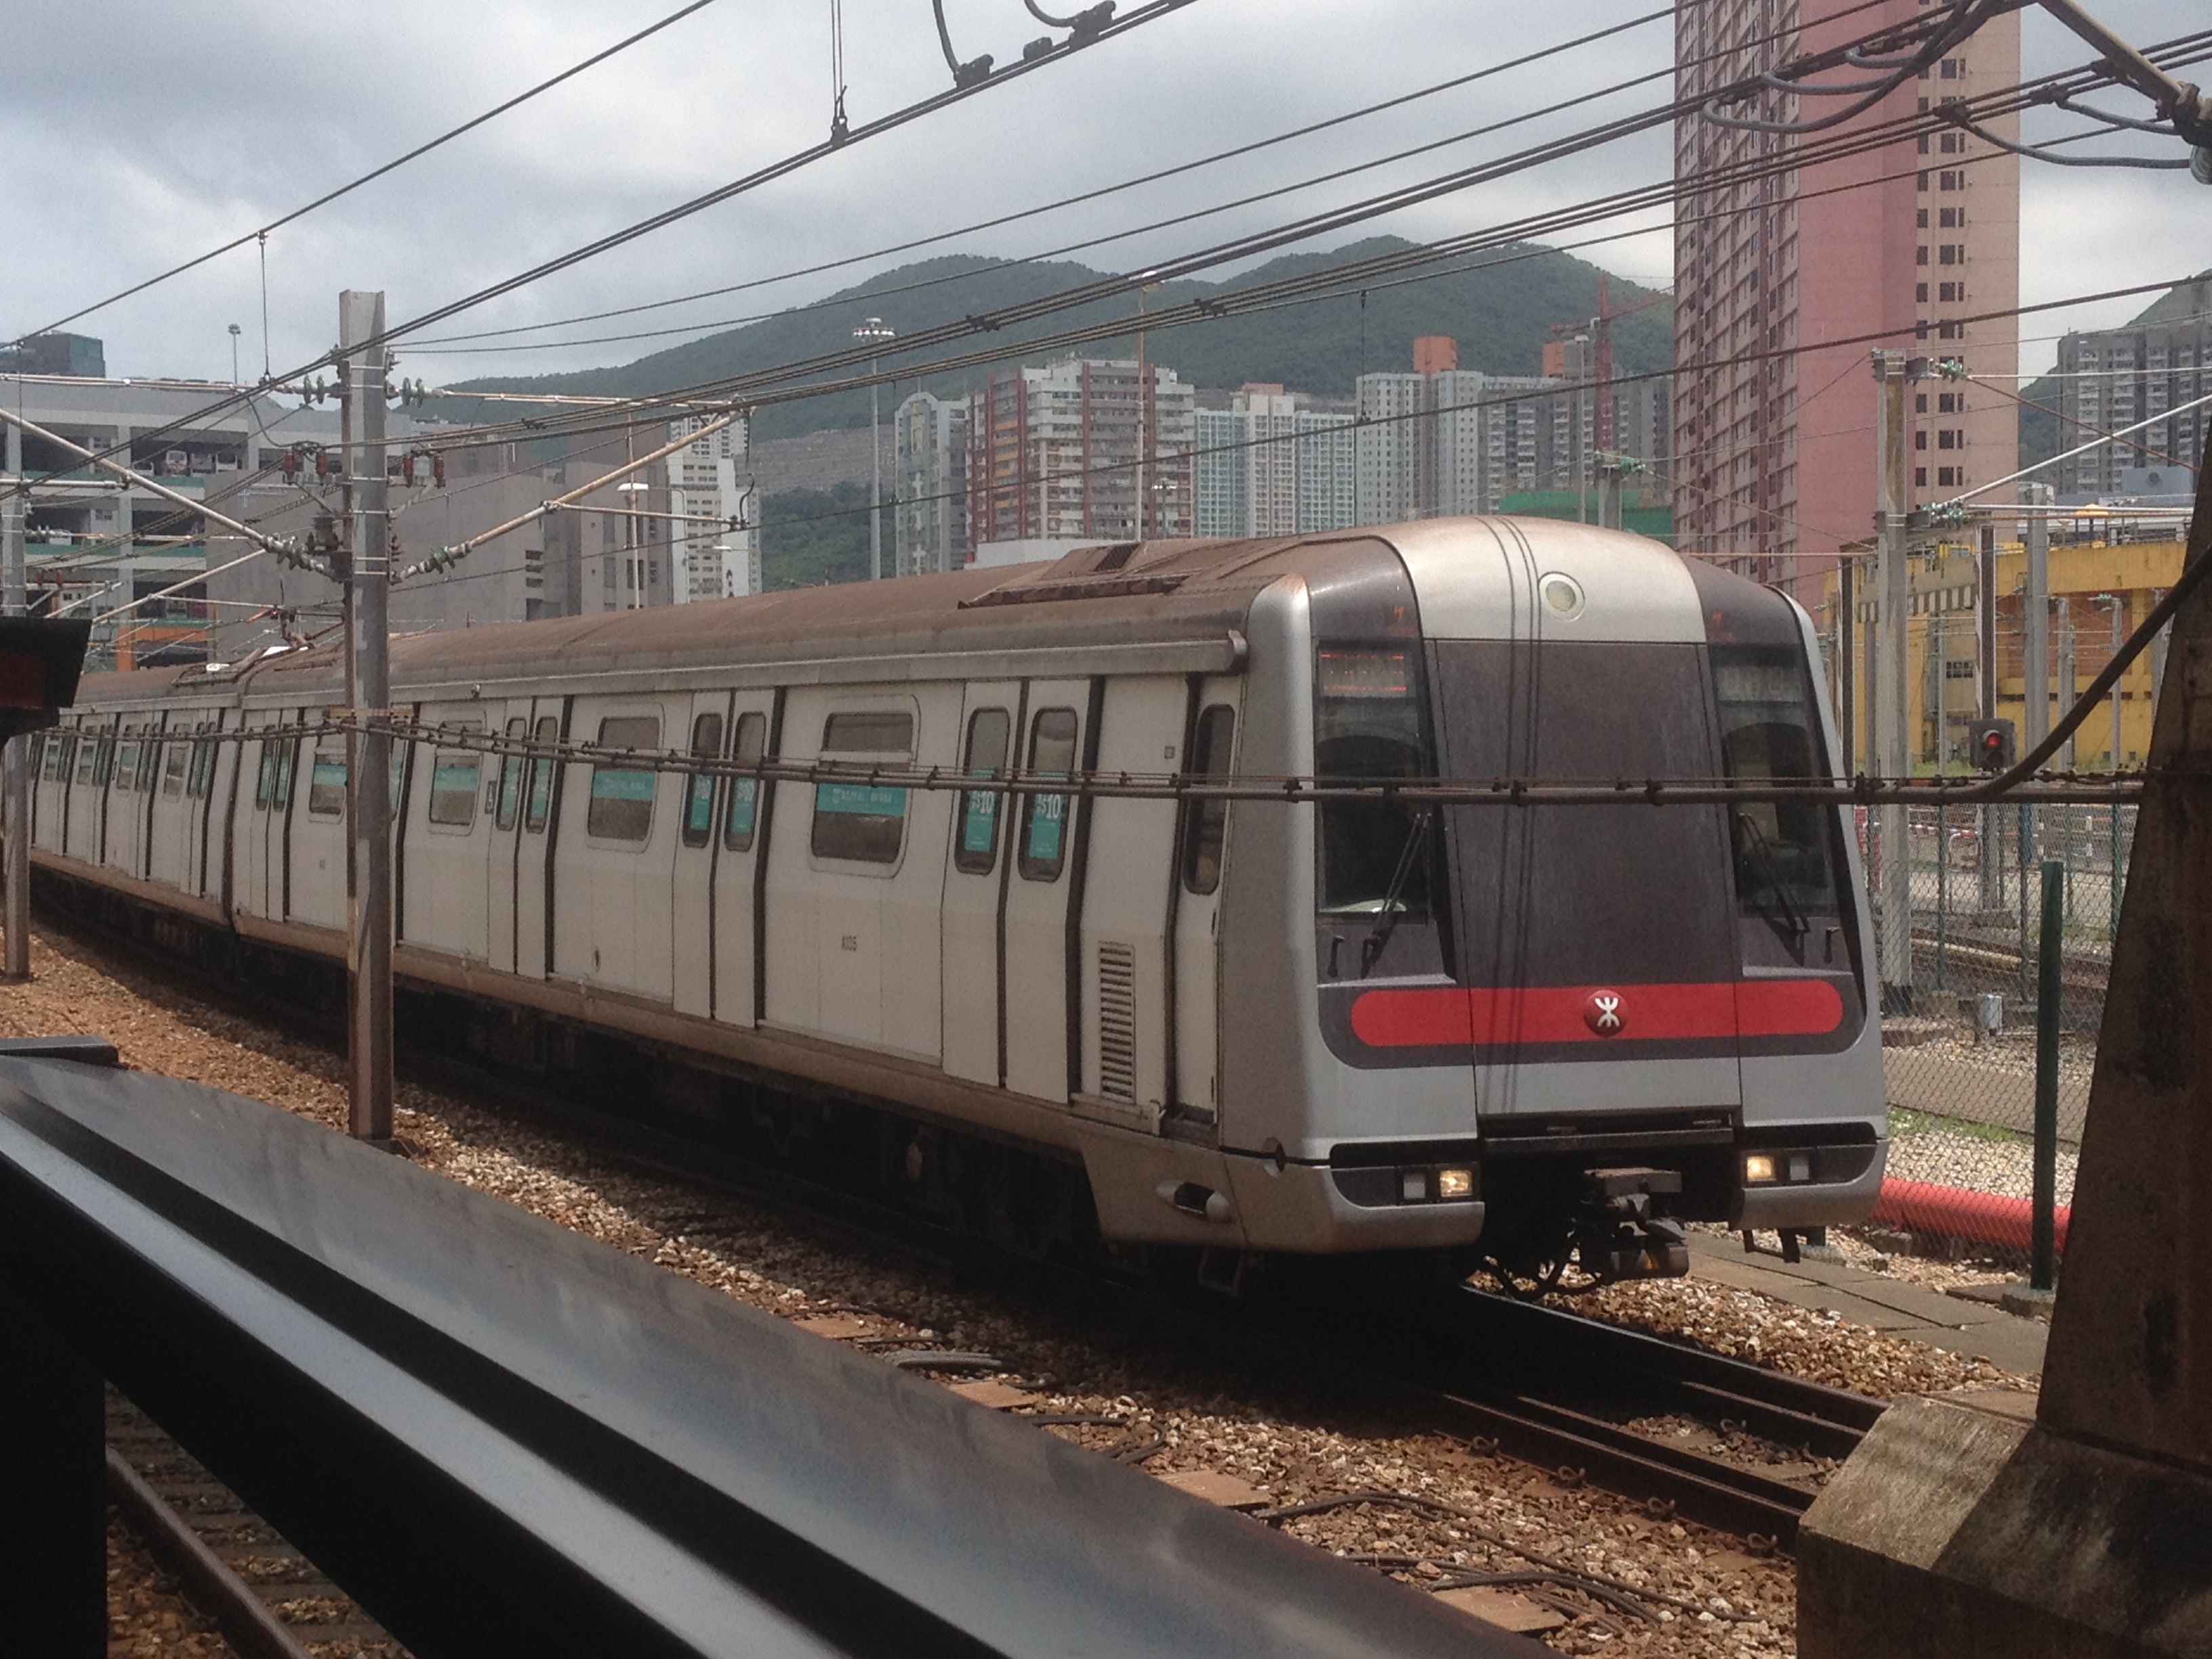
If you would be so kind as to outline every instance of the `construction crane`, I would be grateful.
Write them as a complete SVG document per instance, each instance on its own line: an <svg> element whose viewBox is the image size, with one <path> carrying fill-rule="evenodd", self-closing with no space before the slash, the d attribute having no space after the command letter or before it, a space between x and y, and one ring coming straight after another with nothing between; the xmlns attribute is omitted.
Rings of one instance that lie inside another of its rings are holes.
<svg viewBox="0 0 2212 1659"><path fill-rule="evenodd" d="M1551 325L1552 334L1564 337L1588 330L1594 347L1590 378L1596 392L1593 441L1595 449L1604 451L1614 448L1614 404L1611 392L1614 374L1611 330L1612 321L1672 301L1673 295L1663 289L1647 293L1615 309L1610 303L1609 275L1600 272L1598 312L1594 318Z"/></svg>

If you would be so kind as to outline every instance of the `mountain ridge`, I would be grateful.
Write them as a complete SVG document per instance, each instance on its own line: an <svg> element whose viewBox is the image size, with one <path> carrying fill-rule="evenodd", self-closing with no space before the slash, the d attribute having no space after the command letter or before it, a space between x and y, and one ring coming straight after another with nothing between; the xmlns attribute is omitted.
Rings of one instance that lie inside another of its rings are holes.
<svg viewBox="0 0 2212 1659"><path fill-rule="evenodd" d="M1557 250L1526 245L1413 282L1390 277L1362 293L1146 333L1146 355L1200 387L1272 382L1320 395L1348 395L1358 373L1410 368L1412 340L1419 335L1449 334L1459 341L1462 366L1498 374L1536 374L1553 324L1592 316L1597 307L1600 267ZM854 325L874 315L908 332L1002 309L1109 276L1072 261L1001 261L951 253L891 269L809 305L772 313L614 365L534 376L486 376L453 385L451 392L651 396L824 355L849 346ZM1284 255L1222 282L1181 281L1162 284L1149 304L1168 307L1414 246L1382 236L1322 253ZM1045 361L1065 353L1024 353L1024 340L1089 323L1126 319L1131 331L1084 346L1088 356L1134 356L1136 315L1125 295L1005 329L1008 361ZM868 394L851 392L764 408L753 428L761 439L867 423ZM1671 302L1662 302L1613 325L1616 361L1624 374L1662 369L1671 366ZM941 396L959 395L983 382L987 369L907 379L884 389L886 409L921 386ZM1611 277L1617 302L1651 291Z"/></svg>

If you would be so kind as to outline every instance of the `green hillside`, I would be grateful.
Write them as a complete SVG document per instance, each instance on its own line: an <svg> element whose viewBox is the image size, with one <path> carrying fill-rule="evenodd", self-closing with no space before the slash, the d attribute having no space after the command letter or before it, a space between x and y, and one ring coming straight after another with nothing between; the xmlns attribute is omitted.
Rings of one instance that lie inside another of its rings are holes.
<svg viewBox="0 0 2212 1659"><path fill-rule="evenodd" d="M1458 339L1462 366L1501 374L1536 374L1551 323L1589 317L1597 307L1598 267L1557 251L1531 247L1484 256L1485 265L1358 295L1147 334L1147 354L1194 385L1224 388L1257 380L1322 394L1348 394L1358 373L1410 367L1412 340L1423 334L1448 334ZM955 254L889 270L820 303L650 354L624 364L540 377L472 380L455 389L629 396L661 392L842 349L862 318L875 314L905 333L1075 287L1105 274L1072 262L1004 264ZM1324 253L1286 256L1224 282L1165 283L1146 302L1153 310L1409 246L1381 237ZM755 434L763 439L867 422L868 395L860 392L774 406L762 412ZM1671 305L1660 304L1614 325L1616 360L1623 374L1662 369L1671 362ZM1128 298L1070 311L999 336L1015 362L1023 340L1097 320L1134 316ZM939 395L963 393L984 378L981 370L926 381ZM1133 335L1085 347L1085 356L1134 356ZM465 421L500 406L447 403L441 412ZM885 411L915 386L911 380L886 389ZM1644 291L1616 280L1613 301L1620 304Z"/></svg>

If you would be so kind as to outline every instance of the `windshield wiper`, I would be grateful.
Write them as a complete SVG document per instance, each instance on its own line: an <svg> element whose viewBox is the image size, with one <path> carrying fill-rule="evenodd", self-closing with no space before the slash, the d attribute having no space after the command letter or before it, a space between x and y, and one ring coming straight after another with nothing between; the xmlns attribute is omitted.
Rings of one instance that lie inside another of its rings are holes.
<svg viewBox="0 0 2212 1659"><path fill-rule="evenodd" d="M1811 932L1811 926L1791 899L1768 840L1750 812L1739 810L1735 816L1740 830L1747 839L1747 848L1763 878L1764 890L1771 893L1783 910L1783 918L1794 937L1801 939ZM1759 908L1765 913L1768 908L1761 902ZM1775 921L1770 913L1768 919L1771 926Z"/></svg>
<svg viewBox="0 0 2212 1659"><path fill-rule="evenodd" d="M1384 895L1378 922L1361 945L1361 977L1365 978L1379 958L1402 915L1402 893L1429 833L1432 816L1431 809L1425 808L1417 812Z"/></svg>

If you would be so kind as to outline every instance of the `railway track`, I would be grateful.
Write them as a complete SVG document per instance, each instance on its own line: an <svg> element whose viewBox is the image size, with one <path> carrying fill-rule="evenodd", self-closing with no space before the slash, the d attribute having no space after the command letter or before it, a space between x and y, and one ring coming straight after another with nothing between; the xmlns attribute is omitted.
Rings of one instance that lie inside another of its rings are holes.
<svg viewBox="0 0 2212 1659"><path fill-rule="evenodd" d="M1884 1408L1881 1401L1553 1307L1465 1288L1445 1297L1427 1340L1392 1367L1435 1395L1438 1413L1510 1455L1727 1531L1785 1549L1793 1546L1798 1520L1819 1491L1813 1476L1850 1454ZM1631 1425L1651 1419L1683 1419L1718 1431L1723 1443L1755 1441L1755 1457L1695 1449Z"/></svg>
<svg viewBox="0 0 2212 1659"><path fill-rule="evenodd" d="M1676 1516L1787 1551L1824 1462L1844 1458L1882 1409L1881 1402L1558 1309L1463 1289L1382 1300L1352 1322L1316 1320L1311 1304L1274 1297L1248 1307L1200 1291L1199 1303L1097 1270L1039 1262L868 1196L702 1146L699 1140L602 1109L472 1055L416 1051L402 1061L420 1080L586 1144L592 1153L679 1188L739 1199L906 1255L1032 1286L1060 1306L1077 1296L1184 1344L1240 1344L1246 1360L1288 1375L1334 1371L1355 1399L1390 1401L1409 1422L1526 1463L1568 1485L1586 1483ZM246 1001L244 993L193 981L190 995L231 997L248 1017L283 1021L297 1035L325 1047L343 1040L326 1012L274 998ZM1634 1423L1655 1418L1685 1419L1711 1432L1707 1448L1638 1431ZM175 963L100 930L174 981Z"/></svg>
<svg viewBox="0 0 2212 1659"><path fill-rule="evenodd" d="M128 1401L110 1389L106 1407L106 1464L109 1496L133 1531L179 1580L192 1604L214 1620L240 1659L311 1659L310 1648L347 1659L408 1659L405 1650L274 1529Z"/></svg>

